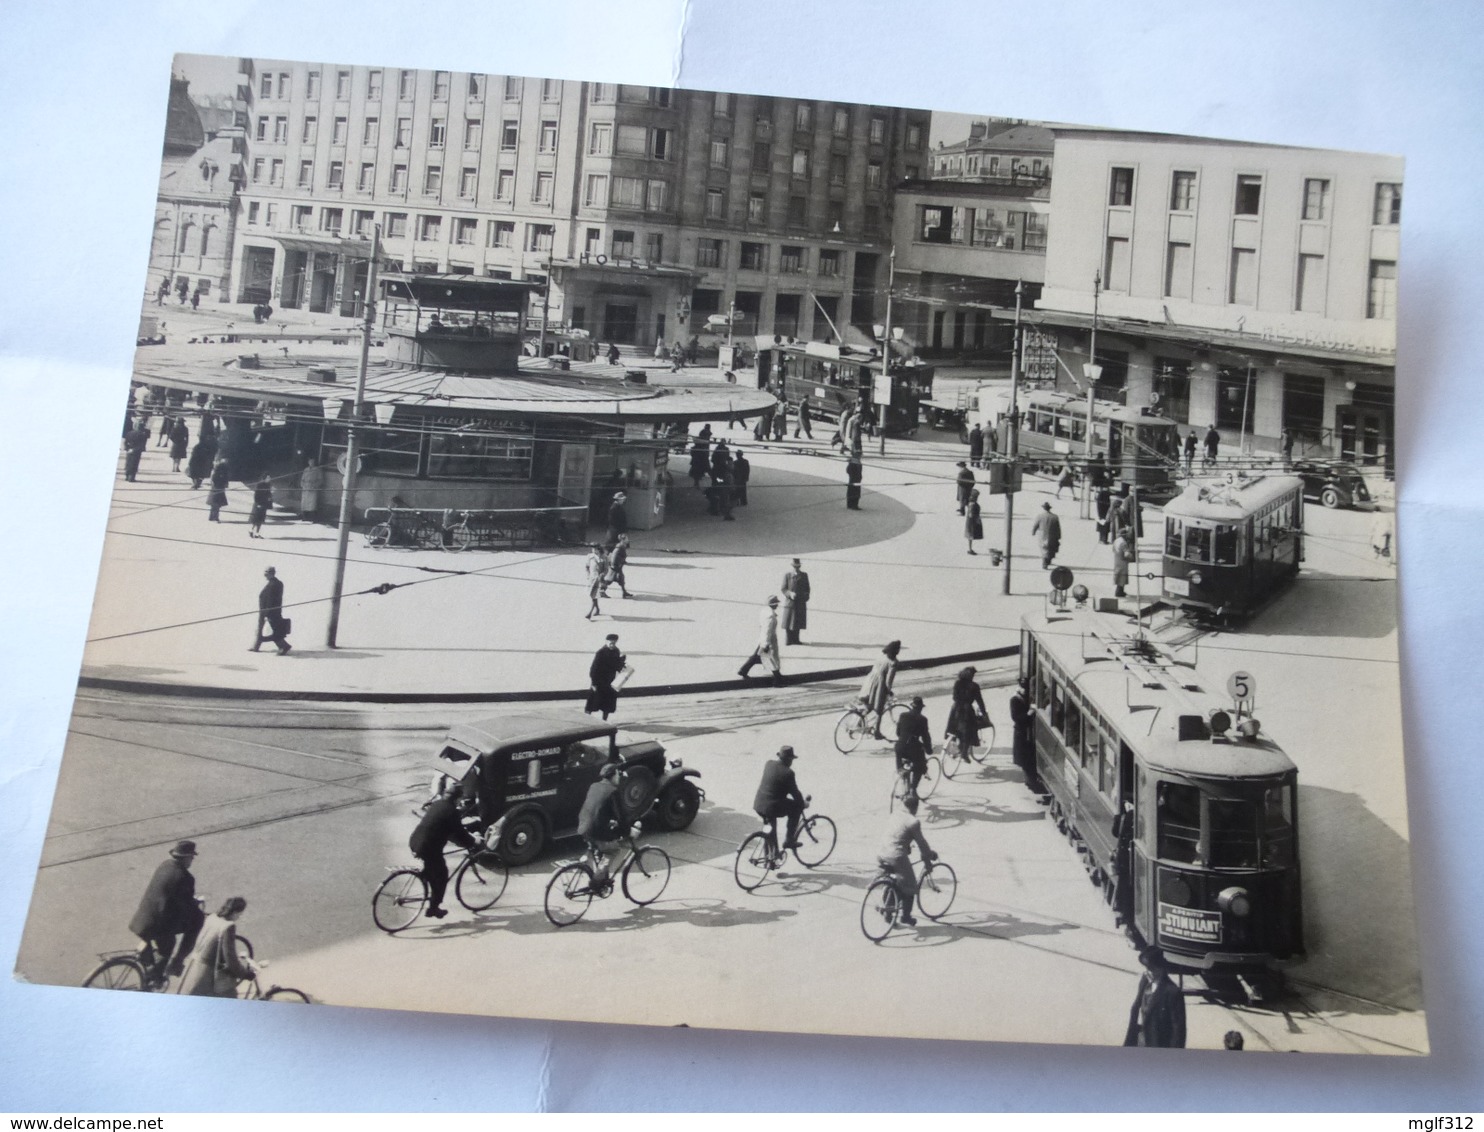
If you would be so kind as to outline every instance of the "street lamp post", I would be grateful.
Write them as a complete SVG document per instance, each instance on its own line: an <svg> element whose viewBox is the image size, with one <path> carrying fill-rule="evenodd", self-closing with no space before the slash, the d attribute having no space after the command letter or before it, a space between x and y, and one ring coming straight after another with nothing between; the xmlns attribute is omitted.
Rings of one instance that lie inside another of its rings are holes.
<svg viewBox="0 0 1484 1132"><path fill-rule="evenodd" d="M336 648L350 530L353 514L353 501L358 459L358 433L363 404L375 314L374 300L377 277L381 231L380 224L373 227L372 249L367 278L362 337L355 394L350 421L347 427L347 443L343 473L335 565L326 638L327 648Z"/></svg>
<svg viewBox="0 0 1484 1132"><path fill-rule="evenodd" d="M1094 396L1096 383L1102 368L1096 364L1096 340L1098 323L1099 296L1101 285L1101 274L1095 271L1093 302L1093 314L1089 347L1089 360L1083 371L1088 384L1085 449L1085 467L1080 516L1085 519L1091 516L1092 495L1090 488L1093 459L1094 425ZM1110 431L1113 426L1110 421Z"/></svg>
<svg viewBox="0 0 1484 1132"><path fill-rule="evenodd" d="M892 295L894 284L895 245L890 248L888 282L886 294L885 320L882 338L883 385L887 391L887 396L884 401L878 396L878 416L879 454L885 456L885 437L891 385L890 364L892 329Z"/></svg>
<svg viewBox="0 0 1484 1132"><path fill-rule="evenodd" d="M1004 570L1002 593L1008 595L1011 591L1015 479L1018 457L1018 385L1022 344L1021 327L1022 282L1018 280L1015 291L1016 301L1011 367L1011 382L1009 412L1005 427L1006 440L1005 487Z"/></svg>

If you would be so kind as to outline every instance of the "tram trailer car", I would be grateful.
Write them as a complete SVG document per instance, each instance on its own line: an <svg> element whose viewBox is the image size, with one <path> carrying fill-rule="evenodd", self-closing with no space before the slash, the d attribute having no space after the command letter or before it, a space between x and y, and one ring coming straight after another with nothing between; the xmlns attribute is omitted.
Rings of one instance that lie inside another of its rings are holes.
<svg viewBox="0 0 1484 1132"><path fill-rule="evenodd" d="M842 344L797 341L779 336L760 335L756 340L758 385L795 406L806 400L814 417L838 419L845 408L860 402L872 407L872 418L880 420L873 391L875 378L881 371L881 359L875 351L854 349ZM931 397L934 368L914 358L892 362L891 400L886 413L886 433L893 436L910 436L917 430L921 403Z"/></svg>
<svg viewBox="0 0 1484 1132"><path fill-rule="evenodd" d="M1285 475L1245 476L1231 472L1227 478L1194 482L1164 507L1163 596L1168 603L1227 621L1245 617L1298 574L1304 555L1304 483L1300 477Z"/></svg>
<svg viewBox="0 0 1484 1132"><path fill-rule="evenodd" d="M1138 490L1143 500L1165 499L1175 495L1180 443L1176 422L1145 409L1133 408L1112 401L1094 400L1092 457L1104 459L1114 479ZM1022 418L1017 440L1018 451L1031 467L1055 472L1069 459L1076 465L1086 457L1087 399L1054 390L1028 390L1019 393L1017 406ZM977 402L980 425L996 429L1000 440L998 450L1004 453L1010 395L1008 390L980 388Z"/></svg>
<svg viewBox="0 0 1484 1132"><path fill-rule="evenodd" d="M1261 996L1277 990L1283 967L1304 958L1296 766L1252 717L1235 720L1231 703L1200 673L1145 636L1127 616L1083 610L1025 617L1022 623L1020 678L1031 708L1036 768L1057 825L1080 851L1091 876L1142 946L1157 946L1174 969L1199 974L1215 989L1244 977Z"/></svg>

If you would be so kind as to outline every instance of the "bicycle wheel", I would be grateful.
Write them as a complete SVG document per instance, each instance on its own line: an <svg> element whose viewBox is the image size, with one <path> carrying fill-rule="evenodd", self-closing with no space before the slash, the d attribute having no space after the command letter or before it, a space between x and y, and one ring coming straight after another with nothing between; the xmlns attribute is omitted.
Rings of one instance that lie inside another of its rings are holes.
<svg viewBox="0 0 1484 1132"><path fill-rule="evenodd" d="M867 890L861 907L860 920L862 931L871 942L881 942L897 924L901 906L900 897L894 884L885 878L874 881Z"/></svg>
<svg viewBox="0 0 1484 1132"><path fill-rule="evenodd" d="M820 866L831 854L836 845L837 833L835 823L827 816L817 814L808 816L801 824L798 833L798 845L794 848L793 853L798 862L808 868Z"/></svg>
<svg viewBox="0 0 1484 1132"><path fill-rule="evenodd" d="M625 866L622 873L622 888L626 897L638 906L646 906L658 900L668 884L671 873L671 862L668 854L657 846L647 845L640 848Z"/></svg>
<svg viewBox="0 0 1484 1132"><path fill-rule="evenodd" d="M390 524L385 523L375 524L367 533L366 538L368 546L376 548L384 547L389 543L391 532Z"/></svg>
<svg viewBox="0 0 1484 1132"><path fill-rule="evenodd" d="M921 874L918 885L917 906L925 916L934 921L938 920L948 912L955 898L957 886L956 874L951 866L940 860L934 862Z"/></svg>
<svg viewBox="0 0 1484 1132"><path fill-rule="evenodd" d="M508 868L492 854L486 852L477 863L474 856L469 856L459 870L455 884L455 894L460 904L471 912L482 912L493 906L502 896L508 882Z"/></svg>
<svg viewBox="0 0 1484 1132"><path fill-rule="evenodd" d="M883 726L883 734L896 734L896 725L900 719L908 711L908 705L900 702L892 702L887 709L887 726Z"/></svg>
<svg viewBox="0 0 1484 1132"><path fill-rule="evenodd" d="M266 1001L280 1001L308 1004L312 1001L307 994L295 988L274 986L262 995L262 999Z"/></svg>
<svg viewBox="0 0 1484 1132"><path fill-rule="evenodd" d="M428 898L427 884L418 870L409 868L392 871L378 886L373 896L372 906L373 918L378 927L389 934L394 934L410 926L421 914Z"/></svg>
<svg viewBox="0 0 1484 1132"><path fill-rule="evenodd" d="M983 764L987 763L989 755L995 746L996 738L996 730L993 722L987 722L980 727L979 732L980 743L970 755L976 763Z"/></svg>
<svg viewBox="0 0 1484 1132"><path fill-rule="evenodd" d="M134 956L120 955L106 960L93 969L83 982L82 987L131 991L144 991L147 977L144 967Z"/></svg>
<svg viewBox="0 0 1484 1132"><path fill-rule="evenodd" d="M747 836L737 851L734 862L734 877L739 887L748 892L753 891L763 883L772 867L771 855L765 832L759 831Z"/></svg>
<svg viewBox="0 0 1484 1132"><path fill-rule="evenodd" d="M924 800L932 796L939 784L943 771L941 760L936 756L931 756L926 759L926 769L918 782L916 791L919 799Z"/></svg>
<svg viewBox="0 0 1484 1132"><path fill-rule="evenodd" d="M467 526L461 523L450 530L448 539L444 544L444 549L457 552L467 550L472 544L475 538Z"/></svg>
<svg viewBox="0 0 1484 1132"><path fill-rule="evenodd" d="M582 918L593 899L595 878L592 872L584 862L571 862L554 873L546 888L544 905L547 918L557 927L569 926Z"/></svg>
<svg viewBox="0 0 1484 1132"><path fill-rule="evenodd" d="M867 731L864 714L859 709L850 708L842 715L835 728L834 741L837 748L842 754L849 754L856 750Z"/></svg>
<svg viewBox="0 0 1484 1132"><path fill-rule="evenodd" d="M237 954L240 963L244 961L253 959L255 953L253 945L249 938L239 934L234 935Z"/></svg>
<svg viewBox="0 0 1484 1132"><path fill-rule="evenodd" d="M973 766L969 757L961 753L961 747L956 740L944 745L940 761L942 775L950 781L963 774Z"/></svg>

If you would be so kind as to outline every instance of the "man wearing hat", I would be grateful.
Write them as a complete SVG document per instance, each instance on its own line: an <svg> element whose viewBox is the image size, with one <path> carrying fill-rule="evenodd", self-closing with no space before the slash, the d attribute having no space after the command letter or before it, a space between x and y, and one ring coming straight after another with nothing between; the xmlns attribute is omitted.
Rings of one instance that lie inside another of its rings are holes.
<svg viewBox="0 0 1484 1132"><path fill-rule="evenodd" d="M779 598L775 595L771 595L760 616L760 630L757 645L748 659L738 671L738 675L745 679L749 678L750 670L766 657L772 669L775 684L782 684L781 666L779 656L778 631L778 614Z"/></svg>
<svg viewBox="0 0 1484 1132"><path fill-rule="evenodd" d="M807 627L807 608L811 593L809 577L802 569L800 558L793 558L788 572L784 575L781 588L783 598L782 625L785 631L785 644L796 645L800 643L799 633Z"/></svg>
<svg viewBox="0 0 1484 1132"><path fill-rule="evenodd" d="M1123 1045L1170 1048L1184 1048L1186 1044L1186 1015L1183 992L1170 978L1162 953L1155 947L1146 947L1138 959L1145 969L1141 977L1131 1012Z"/></svg>
<svg viewBox="0 0 1484 1132"><path fill-rule="evenodd" d="M588 713L599 711L603 720L607 719L610 713L616 711L617 691L614 686L615 679L626 666L626 658L618 649L618 634L609 633L604 644L596 653L590 667L590 689L584 710Z"/></svg>
<svg viewBox="0 0 1484 1132"><path fill-rule="evenodd" d="M605 848L621 838L627 826L620 792L617 785L618 762L609 762L601 769L599 777L589 787L578 817L578 833L586 842L595 875L601 880L607 877Z"/></svg>
<svg viewBox="0 0 1484 1132"><path fill-rule="evenodd" d="M1041 548L1043 569L1049 569L1059 550L1061 531L1059 519L1048 502L1043 502L1042 511L1033 524L1032 532Z"/></svg>
<svg viewBox="0 0 1484 1132"><path fill-rule="evenodd" d="M956 483L958 514L961 516L965 515L967 506L976 483L974 474L965 461L959 461L957 465L959 469L956 479Z"/></svg>
<svg viewBox="0 0 1484 1132"><path fill-rule="evenodd" d="M795 758L793 746L785 745L780 748L775 758L766 762L753 804L755 812L776 832L775 822L778 817L787 817L786 836L782 848L786 850L798 847L797 837L801 816L807 803L799 789L792 766Z"/></svg>
<svg viewBox="0 0 1484 1132"><path fill-rule="evenodd" d="M619 535L625 534L629 528L629 524L626 511L626 494L620 490L614 494L608 513L608 527L605 539L605 543L609 548L616 544Z"/></svg>
<svg viewBox="0 0 1484 1132"><path fill-rule="evenodd" d="M906 785L914 796L920 781L927 770L927 757L933 750L928 722L923 714L924 702L920 696L913 696L909 709L897 720L894 752L898 774L906 779Z"/></svg>
<svg viewBox="0 0 1484 1132"><path fill-rule="evenodd" d="M146 946L140 957L146 966L150 982L161 982L164 976L180 974L205 919L195 899L195 880L189 869L196 856L196 844L188 839L176 842L168 858L156 868L129 926L130 931L144 941Z"/></svg>

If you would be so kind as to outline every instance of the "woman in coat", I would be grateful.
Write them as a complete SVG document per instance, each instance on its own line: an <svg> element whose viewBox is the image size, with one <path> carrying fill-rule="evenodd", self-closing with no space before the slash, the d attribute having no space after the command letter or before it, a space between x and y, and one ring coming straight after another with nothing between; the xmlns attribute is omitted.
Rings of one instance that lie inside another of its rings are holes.
<svg viewBox="0 0 1484 1132"><path fill-rule="evenodd" d="M590 601L590 608L585 617L590 620L600 613L599 601L605 581L608 577L609 565L608 557L601 546L593 545L586 565L586 571Z"/></svg>
<svg viewBox="0 0 1484 1132"><path fill-rule="evenodd" d="M1125 588L1129 582L1129 570L1133 555L1126 530L1121 530L1114 540L1112 547L1114 593L1116 597L1125 597Z"/></svg>
<svg viewBox="0 0 1484 1132"><path fill-rule="evenodd" d="M968 554L975 555L974 540L983 538L979 492L976 488L970 491L967 507L964 532L968 542Z"/></svg>
<svg viewBox="0 0 1484 1132"><path fill-rule="evenodd" d="M957 740L961 759L968 759L979 740L979 728L988 723L988 715L982 695L982 690L975 680L976 668L968 665L959 672L952 689L952 706L947 720L946 735Z"/></svg>
<svg viewBox="0 0 1484 1132"><path fill-rule="evenodd" d="M181 461L187 458L190 434L188 426L183 418L175 418L169 437L170 441L170 450L169 454L172 461L172 471L178 473L181 469Z"/></svg>
<svg viewBox="0 0 1484 1132"><path fill-rule="evenodd" d="M699 490L701 481L710 474L711 463L709 453L709 443L707 439L698 436L690 450L689 475L695 487Z"/></svg>
<svg viewBox="0 0 1484 1132"><path fill-rule="evenodd" d="M865 703L867 710L875 714L873 738L882 739L881 720L889 703L897 667L897 659L902 646L900 640L893 640L884 646L882 655L876 662L860 689L860 699Z"/></svg>
<svg viewBox="0 0 1484 1132"><path fill-rule="evenodd" d="M272 486L268 475L263 475L254 487L253 504L249 519L249 538L262 538L261 530L272 502Z"/></svg>
<svg viewBox="0 0 1484 1132"><path fill-rule="evenodd" d="M231 998L236 996L238 982L255 976L256 967L240 953L237 944L236 923L248 903L242 896L233 896L224 901L216 913L206 919L184 968L176 993L188 995Z"/></svg>

